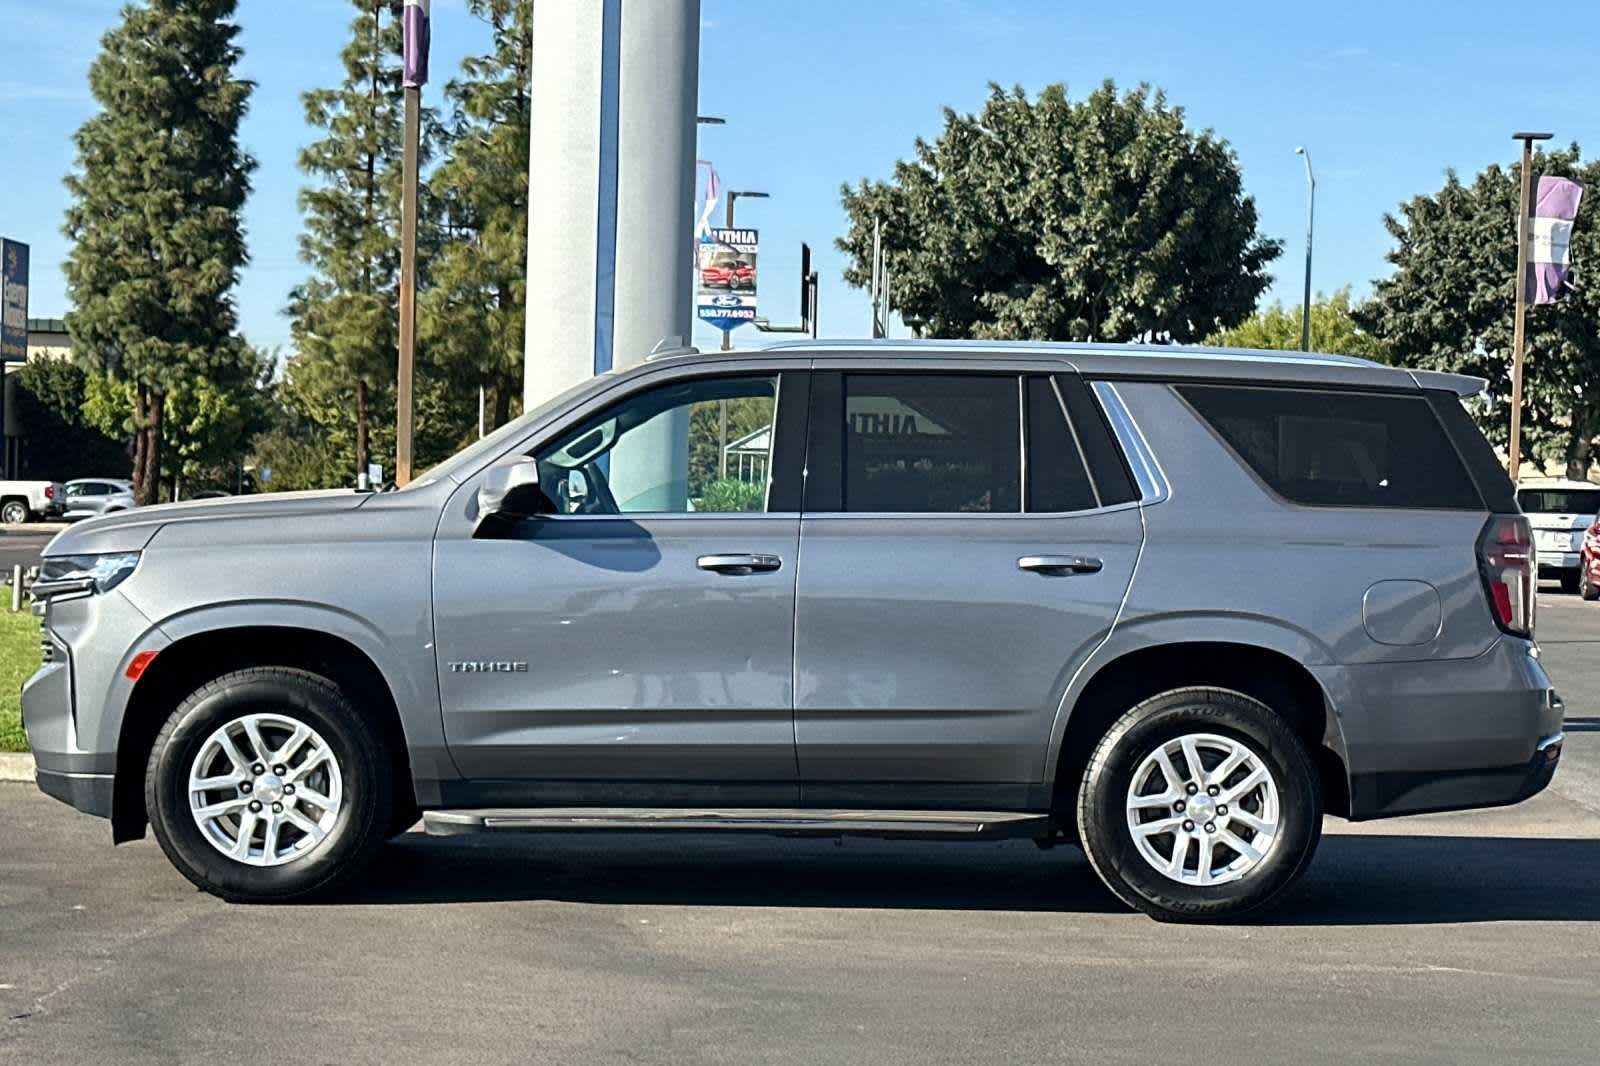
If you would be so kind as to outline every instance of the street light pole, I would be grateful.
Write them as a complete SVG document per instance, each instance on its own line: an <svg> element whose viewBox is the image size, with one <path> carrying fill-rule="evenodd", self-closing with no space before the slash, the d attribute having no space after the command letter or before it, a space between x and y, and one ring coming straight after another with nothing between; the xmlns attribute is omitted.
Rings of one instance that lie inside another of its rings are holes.
<svg viewBox="0 0 1600 1066"><path fill-rule="evenodd" d="M743 190L731 190L726 193L725 227L732 230L735 226L735 203L740 197L749 198L769 198L769 194L763 191ZM731 337L731 330L724 330L721 346L722 351L732 350Z"/></svg>
<svg viewBox="0 0 1600 1066"><path fill-rule="evenodd" d="M1515 292L1511 417L1508 451L1508 472L1514 483L1519 477L1521 461L1521 433L1528 247L1528 224L1531 195L1532 150L1533 142L1551 139L1552 133L1516 132L1512 139L1522 141L1522 154L1517 232L1518 246Z"/></svg>
<svg viewBox="0 0 1600 1066"><path fill-rule="evenodd" d="M1309 351L1311 338L1312 270L1314 223L1315 183L1311 157L1303 145L1295 150L1304 160L1308 191L1307 208L1305 267L1300 347L1302 351Z"/></svg>

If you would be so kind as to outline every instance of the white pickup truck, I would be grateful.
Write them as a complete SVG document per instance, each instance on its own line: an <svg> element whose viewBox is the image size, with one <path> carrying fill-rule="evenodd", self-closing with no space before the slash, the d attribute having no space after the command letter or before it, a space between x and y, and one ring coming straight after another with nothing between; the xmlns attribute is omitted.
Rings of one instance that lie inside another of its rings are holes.
<svg viewBox="0 0 1600 1066"><path fill-rule="evenodd" d="M64 505L64 493L61 484L48 481L0 481L0 524L21 524L37 518L45 518L61 512Z"/></svg>

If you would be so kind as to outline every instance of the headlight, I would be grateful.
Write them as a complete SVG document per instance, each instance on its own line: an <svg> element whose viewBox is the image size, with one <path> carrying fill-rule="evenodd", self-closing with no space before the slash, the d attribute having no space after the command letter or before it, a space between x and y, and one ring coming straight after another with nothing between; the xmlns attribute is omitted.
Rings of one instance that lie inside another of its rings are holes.
<svg viewBox="0 0 1600 1066"><path fill-rule="evenodd" d="M126 553L48 557L43 560L39 576L34 585L34 594L44 596L77 591L103 593L118 585L134 572L140 557L138 552Z"/></svg>

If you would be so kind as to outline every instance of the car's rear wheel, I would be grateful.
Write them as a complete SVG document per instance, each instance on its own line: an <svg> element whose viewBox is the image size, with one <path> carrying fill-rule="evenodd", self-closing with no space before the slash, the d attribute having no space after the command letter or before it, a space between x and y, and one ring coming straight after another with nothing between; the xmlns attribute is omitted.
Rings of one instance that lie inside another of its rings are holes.
<svg viewBox="0 0 1600 1066"><path fill-rule="evenodd" d="M381 736L330 680L305 671L271 667L240 670L207 683L179 704L155 740L146 773L146 803L151 826L170 861L199 888L236 902L286 901L329 890L362 868L386 836L393 817L393 774Z"/></svg>
<svg viewBox="0 0 1600 1066"><path fill-rule="evenodd" d="M25 502L14 500L8 500L0 508L0 522L7 524L21 524L29 522L31 518L31 512L29 507Z"/></svg>
<svg viewBox="0 0 1600 1066"><path fill-rule="evenodd" d="M1600 598L1600 587L1590 577L1588 564L1586 562L1580 570L1580 581L1578 590L1581 598L1587 601L1594 601Z"/></svg>
<svg viewBox="0 0 1600 1066"><path fill-rule="evenodd" d="M1199 687L1169 691L1138 704L1113 724L1090 760L1079 792L1078 833L1086 854L1105 883L1124 902L1161 920L1212 921L1236 917L1274 900L1304 871L1319 841L1323 809L1317 774L1303 743L1284 720L1263 703L1233 691Z"/></svg>

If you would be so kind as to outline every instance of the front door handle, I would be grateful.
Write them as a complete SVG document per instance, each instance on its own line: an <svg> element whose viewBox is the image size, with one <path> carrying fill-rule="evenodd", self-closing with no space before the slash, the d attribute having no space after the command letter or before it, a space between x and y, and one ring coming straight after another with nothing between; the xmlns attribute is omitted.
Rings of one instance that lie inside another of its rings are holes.
<svg viewBox="0 0 1600 1066"><path fill-rule="evenodd" d="M732 576L746 576L754 573L771 572L780 569L782 564L781 558L775 555L757 554L702 555L697 561L697 566L701 569Z"/></svg>
<svg viewBox="0 0 1600 1066"><path fill-rule="evenodd" d="M1079 556L1049 555L1027 556L1019 558L1017 564L1020 569L1052 576L1064 576L1076 574L1090 574L1099 572L1103 567L1103 561L1098 558Z"/></svg>

